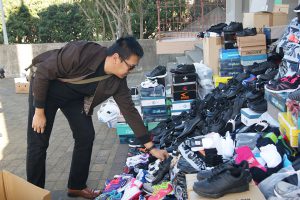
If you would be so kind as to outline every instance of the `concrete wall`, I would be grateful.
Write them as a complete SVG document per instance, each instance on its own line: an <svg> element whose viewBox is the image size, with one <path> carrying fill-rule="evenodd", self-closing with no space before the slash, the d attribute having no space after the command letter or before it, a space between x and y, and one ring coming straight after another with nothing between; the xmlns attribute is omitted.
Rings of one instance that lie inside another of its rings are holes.
<svg viewBox="0 0 300 200"><path fill-rule="evenodd" d="M24 69L30 65L32 58L41 53L49 50L56 49L62 47L66 43L45 43L43 44L27 44L5 45L0 45L0 69L2 66L5 70L5 75L8 77L18 77L24 73ZM139 41L143 48L145 53L139 64L139 67L135 70L139 71L144 70L149 71L155 67L157 62L156 44L155 40L139 40ZM98 42L104 46L110 46L114 41L107 41L105 42Z"/></svg>

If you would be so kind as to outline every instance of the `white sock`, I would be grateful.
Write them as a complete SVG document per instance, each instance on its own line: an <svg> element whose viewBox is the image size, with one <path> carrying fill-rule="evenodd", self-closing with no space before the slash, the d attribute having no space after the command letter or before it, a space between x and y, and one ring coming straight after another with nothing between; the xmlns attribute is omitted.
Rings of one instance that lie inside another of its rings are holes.
<svg viewBox="0 0 300 200"><path fill-rule="evenodd" d="M273 144L268 144L268 145L261 147L260 148L261 151L260 156L266 161L268 169L269 168L273 168L277 166L282 162L282 158L280 154L279 154L275 145Z"/></svg>

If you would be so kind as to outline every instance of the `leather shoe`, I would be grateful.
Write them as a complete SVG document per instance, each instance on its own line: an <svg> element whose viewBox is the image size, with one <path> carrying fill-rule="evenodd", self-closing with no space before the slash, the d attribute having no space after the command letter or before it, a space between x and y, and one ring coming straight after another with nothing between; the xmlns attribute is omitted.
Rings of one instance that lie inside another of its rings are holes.
<svg viewBox="0 0 300 200"><path fill-rule="evenodd" d="M93 199L100 195L101 194L100 190L98 190L92 189L87 187L87 188L80 190L78 190L68 189L68 193L67 193L69 197L81 197L87 199Z"/></svg>

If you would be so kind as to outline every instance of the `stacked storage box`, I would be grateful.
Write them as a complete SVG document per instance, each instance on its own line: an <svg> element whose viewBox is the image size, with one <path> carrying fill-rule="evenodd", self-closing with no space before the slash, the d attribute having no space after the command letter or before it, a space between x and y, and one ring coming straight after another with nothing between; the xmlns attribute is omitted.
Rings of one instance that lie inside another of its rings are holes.
<svg viewBox="0 0 300 200"><path fill-rule="evenodd" d="M118 115L118 121L116 127L116 132L119 137L120 142L121 144L128 143L128 140L135 137L134 134L133 130L130 127L126 122L123 115L121 113L119 117ZM137 95L132 96L132 99L135 105L135 107L138 111L141 116L143 116L142 113L141 108L141 104L140 97L137 93Z"/></svg>
<svg viewBox="0 0 300 200"><path fill-rule="evenodd" d="M237 45L238 45L241 62L241 65L246 66L254 65L253 64L254 62L259 63L267 61L266 46L266 36L263 34L258 34L254 36L237 37Z"/></svg>
<svg viewBox="0 0 300 200"><path fill-rule="evenodd" d="M172 95L173 97L172 102L171 115L178 115L182 112L185 111L189 111L191 107L191 102L195 99L196 99L198 95L198 90L197 92L198 86L198 82L197 84L198 78L198 74L196 73L178 74L172 73Z"/></svg>
<svg viewBox="0 0 300 200"><path fill-rule="evenodd" d="M219 75L222 77L226 77L233 76L242 72L243 70L242 66L241 65L240 55L239 54L238 49L230 49L224 50L226 49L221 49L220 52L220 70Z"/></svg>
<svg viewBox="0 0 300 200"><path fill-rule="evenodd" d="M162 84L159 84L159 85L155 87L143 88L143 86L140 90L141 98L141 106L143 117L145 123L158 122L162 121L168 118L168 110L166 105L166 101L165 88Z"/></svg>

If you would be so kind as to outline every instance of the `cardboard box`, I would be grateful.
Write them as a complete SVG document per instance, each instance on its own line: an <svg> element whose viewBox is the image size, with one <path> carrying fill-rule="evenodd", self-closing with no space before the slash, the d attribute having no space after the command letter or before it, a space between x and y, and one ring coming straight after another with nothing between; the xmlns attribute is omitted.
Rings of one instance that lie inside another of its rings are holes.
<svg viewBox="0 0 300 200"><path fill-rule="evenodd" d="M256 46L244 47L240 47L239 49L239 53L241 56L250 55L266 54L266 45L259 45L261 46Z"/></svg>
<svg viewBox="0 0 300 200"><path fill-rule="evenodd" d="M237 43L239 48L245 47L249 47L264 46L266 45L266 38L265 34L258 34L254 36L238 37L237 38Z"/></svg>
<svg viewBox="0 0 300 200"><path fill-rule="evenodd" d="M29 83L26 78L27 77L22 77L24 78L14 78L15 85L15 89L16 93L29 93Z"/></svg>
<svg viewBox="0 0 300 200"><path fill-rule="evenodd" d="M218 198L218 200L265 200L265 198L261 191L260 190L255 184L253 181L249 183L249 190L244 192L239 193L235 193L227 194L222 197ZM197 194L197 193L193 191L193 184L197 181L197 174L186 174L187 190L188 196L188 200L211 200L211 198L202 197Z"/></svg>
<svg viewBox="0 0 300 200"><path fill-rule="evenodd" d="M192 104L193 100L188 100L176 101L172 100L172 104L171 111L175 111L190 110L191 108L191 102Z"/></svg>
<svg viewBox="0 0 300 200"><path fill-rule="evenodd" d="M262 114L263 113L259 113L255 112L248 108L242 108L241 111L241 122L247 126L250 126L256 123L259 123L260 122L260 118Z"/></svg>
<svg viewBox="0 0 300 200"><path fill-rule="evenodd" d="M266 26L272 26L272 13L268 12L256 12L254 13L244 13L243 22L243 26L246 27L254 27L258 29L258 32L260 32L260 28L261 29Z"/></svg>
<svg viewBox="0 0 300 200"><path fill-rule="evenodd" d="M40 188L34 185L15 175L7 171L3 170L1 171L0 172L0 199L3 200L22 200L20 199L27 200L51 200L51 198L50 191Z"/></svg>
<svg viewBox="0 0 300 200"><path fill-rule="evenodd" d="M278 26L287 25L288 23L288 14L280 12L273 12L272 15L273 13L272 18L272 26Z"/></svg>
<svg viewBox="0 0 300 200"><path fill-rule="evenodd" d="M146 106L153 106L162 105L166 105L166 101L165 103L166 98L164 97L142 97L141 100L141 106L145 107Z"/></svg>
<svg viewBox="0 0 300 200"><path fill-rule="evenodd" d="M203 50L204 64L211 68L213 70L213 74L218 74L219 62L219 50L222 48L221 37L210 37L208 38L204 38L203 41Z"/></svg>
<svg viewBox="0 0 300 200"><path fill-rule="evenodd" d="M286 135L288 139L291 146L292 147L298 147L299 143L298 138L299 138L300 130L296 127L288 120L287 113L285 112L281 113L279 113L278 116L279 125L280 132L282 135Z"/></svg>
<svg viewBox="0 0 300 200"><path fill-rule="evenodd" d="M276 4L275 6L274 4L273 12L281 12L287 14L289 13L289 4Z"/></svg>

